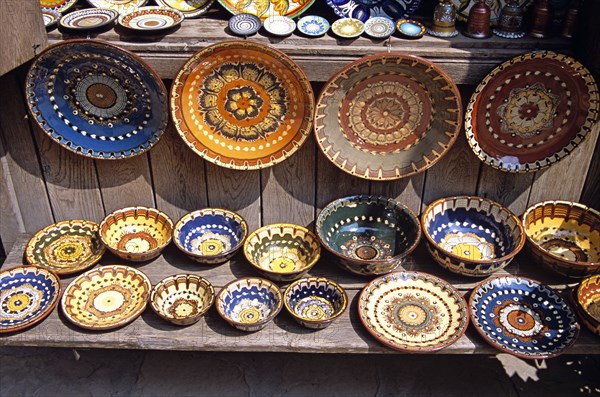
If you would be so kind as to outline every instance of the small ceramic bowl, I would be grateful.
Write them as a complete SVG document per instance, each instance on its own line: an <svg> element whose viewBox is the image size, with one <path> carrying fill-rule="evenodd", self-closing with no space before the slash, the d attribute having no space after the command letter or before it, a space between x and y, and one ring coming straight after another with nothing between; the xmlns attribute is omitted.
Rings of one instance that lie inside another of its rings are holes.
<svg viewBox="0 0 600 397"><path fill-rule="evenodd" d="M211 283L206 279L196 275L188 274L178 274L164 279L154 286L151 292L150 297L151 308L162 318L177 325L190 325L198 322L203 315L207 312L214 302L215 298L215 292Z"/></svg>
<svg viewBox="0 0 600 397"><path fill-rule="evenodd" d="M315 265L320 256L320 245L316 236L307 229L301 226L290 224L271 224L263 227L251 233L244 244L244 253L248 261L265 277L275 281L288 282L301 278Z"/></svg>
<svg viewBox="0 0 600 397"><path fill-rule="evenodd" d="M233 212L222 209L209 209L195 211L185 215L177 223L173 231L173 239L177 247L195 261L206 264L219 264L227 261L237 252L242 245L246 237L248 228L244 219L239 215Z"/></svg>
<svg viewBox="0 0 600 397"><path fill-rule="evenodd" d="M401 263L416 247L421 235L421 228L418 219L412 211L402 204L392 199L377 196L359 195L339 199L327 205L318 216L316 223L316 231L323 246L337 258L340 266L345 269L356 274L371 276L386 274L396 269Z"/></svg>
<svg viewBox="0 0 600 397"><path fill-rule="evenodd" d="M312 15L301 17L301 19L297 21L297 27L300 32L306 36L315 37L321 36L328 32L330 28L330 24L325 18L318 16Z"/></svg>
<svg viewBox="0 0 600 397"><path fill-rule="evenodd" d="M228 22L228 27L231 32L236 35L243 36L249 36L254 34L258 32L262 25L261 20L255 15L247 13L241 13L231 17Z"/></svg>
<svg viewBox="0 0 600 397"><path fill-rule="evenodd" d="M577 278L581 278L600 273L600 212L578 203L563 201L545 201L534 205L527 209L522 218L522 224L524 228L531 254L538 263L562 275Z"/></svg>
<svg viewBox="0 0 600 397"><path fill-rule="evenodd" d="M275 284L265 279L248 277L250 278L240 278L224 286L216 297L216 307L220 316L237 329L250 332L257 331L265 327L280 311L283 305L281 292Z"/></svg>
<svg viewBox="0 0 600 397"><path fill-rule="evenodd" d="M273 35L278 36L287 36L293 33L296 28L296 22L291 18L286 16L280 15L274 15L268 17L264 20L263 25L266 31Z"/></svg>
<svg viewBox="0 0 600 397"><path fill-rule="evenodd" d="M395 32L396 28L393 21L386 17L370 17L365 23L365 33L371 37L377 39L384 39L389 37Z"/></svg>
<svg viewBox="0 0 600 397"><path fill-rule="evenodd" d="M578 313L580 318L587 328L595 334L600 336L600 275L596 275L585 279L580 283L576 291L576 304Z"/></svg>
<svg viewBox="0 0 600 397"><path fill-rule="evenodd" d="M172 236L173 223L167 215L157 209L142 207L129 207L112 212L101 222L99 233L103 244L113 253L121 258L135 262L151 260L159 256L163 249L170 243Z"/></svg>
<svg viewBox="0 0 600 397"><path fill-rule="evenodd" d="M414 20L404 19L396 21L396 29L400 35L404 37L404 38L415 39L421 38L425 34L426 30L425 26L419 22Z"/></svg>
<svg viewBox="0 0 600 397"><path fill-rule="evenodd" d="M321 329L328 326L346 310L348 298L346 293L341 286L334 282L325 278L315 277L309 277L295 281L286 288L284 295L284 303L287 310L299 323L308 328L315 329Z"/></svg>
<svg viewBox="0 0 600 397"><path fill-rule="evenodd" d="M353 18L342 18L337 20L331 25L331 29L338 37L345 38L354 38L360 36L364 32L365 26L361 20Z"/></svg>
<svg viewBox="0 0 600 397"><path fill-rule="evenodd" d="M422 223L428 250L434 259L443 267L453 272L467 276L484 277L507 266L522 248L525 242L525 235L519 219L509 210L498 203L488 199L472 196L457 196L439 199L430 204L422 214Z"/></svg>

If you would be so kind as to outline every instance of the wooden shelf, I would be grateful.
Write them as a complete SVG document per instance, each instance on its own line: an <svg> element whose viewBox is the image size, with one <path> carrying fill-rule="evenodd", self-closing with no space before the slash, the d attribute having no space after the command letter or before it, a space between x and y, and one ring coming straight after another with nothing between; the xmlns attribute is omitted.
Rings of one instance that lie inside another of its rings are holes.
<svg viewBox="0 0 600 397"><path fill-rule="evenodd" d="M159 317L149 308L131 324L116 330L100 332L87 331L76 327L66 320L57 307L50 316L34 327L16 333L0 335L0 346L44 346L86 348L125 348L130 349L264 352L341 353L379 354L388 353L400 353L377 342L363 327L357 313L357 302L360 291L369 279L355 276L336 267L327 255L311 270L311 275L328 277L340 283L347 291L350 303L347 311L328 328L317 331L308 330L295 322L285 309L264 329L255 333L247 333L236 330L219 317L214 307L196 324L186 327L172 325ZM216 267L208 267L191 261L171 244L162 256L153 261L139 264L130 264L147 274L154 285L166 276L178 273L192 273L200 275L211 281L217 291L228 282L241 276L256 276L255 272L239 253L230 262ZM407 270L417 270L434 274L452 283L464 293L468 293L480 280L458 276L441 268L428 256L423 247L419 248L403 266ZM494 354L499 352L483 341L471 324L467 332L454 344L442 350L438 354ZM558 289L574 286L576 282L565 283L565 279L537 270L526 256L521 256L500 274L536 275L538 280ZM577 342L566 351L570 354L600 354L600 345L598 338L583 328ZM23 234L15 244L2 269L13 267L22 264L23 252L29 237ZM103 264L124 263L107 252L102 260ZM62 280L63 287L67 286L73 277Z"/></svg>

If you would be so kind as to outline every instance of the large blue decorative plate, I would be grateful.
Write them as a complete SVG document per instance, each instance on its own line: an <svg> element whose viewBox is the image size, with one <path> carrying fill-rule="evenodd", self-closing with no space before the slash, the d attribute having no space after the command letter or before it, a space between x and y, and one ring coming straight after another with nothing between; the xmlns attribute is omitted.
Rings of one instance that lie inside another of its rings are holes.
<svg viewBox="0 0 600 397"><path fill-rule="evenodd" d="M0 333L16 331L29 327L39 322L49 315L57 304L61 293L61 289L58 276L53 271L33 266L22 266L0 272Z"/></svg>
<svg viewBox="0 0 600 397"><path fill-rule="evenodd" d="M537 281L522 277L506 276L489 279L479 284L472 293L469 303L472 322L477 330L488 343L502 351L524 358L533 359L551 358L558 355L575 342L579 328L574 313L568 304L553 290Z"/></svg>
<svg viewBox="0 0 600 397"><path fill-rule="evenodd" d="M138 155L148 150L156 143L166 127L168 119L168 102L166 90L158 75L147 65L133 54L118 47L94 40L67 40L49 47L35 59L27 75L26 86L27 103L32 116L45 133L62 146L78 154L99 159L118 159Z"/></svg>
<svg viewBox="0 0 600 397"><path fill-rule="evenodd" d="M380 16L387 17L393 20L409 17L418 7L421 0L327 0L327 4L332 8L335 13L341 17L349 17L359 19L365 23L371 17Z"/></svg>

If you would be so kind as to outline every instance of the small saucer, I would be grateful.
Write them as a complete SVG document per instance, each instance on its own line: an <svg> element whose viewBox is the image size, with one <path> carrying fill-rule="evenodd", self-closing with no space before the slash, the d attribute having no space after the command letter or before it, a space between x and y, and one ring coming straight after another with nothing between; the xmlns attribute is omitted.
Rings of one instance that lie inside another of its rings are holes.
<svg viewBox="0 0 600 397"><path fill-rule="evenodd" d="M63 16L60 20L60 26L64 28L81 31L97 29L113 23L119 15L117 11L110 9L90 8L88 9L83 9L75 11Z"/></svg>
<svg viewBox="0 0 600 397"><path fill-rule="evenodd" d="M425 33L426 29L424 25L419 22L414 20L405 19L401 19L396 22L396 28L400 35L406 38L417 39L422 37Z"/></svg>
<svg viewBox="0 0 600 397"><path fill-rule="evenodd" d="M141 7L131 12L125 14L121 14L118 20L119 24L126 28L138 31L155 31L164 30L176 27L182 22L184 18L183 14L179 11L171 8L151 6L146 7Z"/></svg>
<svg viewBox="0 0 600 397"><path fill-rule="evenodd" d="M324 35L330 28L330 24L325 18L318 16L312 15L301 17L301 19L297 21L297 27L300 32L305 35L315 37Z"/></svg>
<svg viewBox="0 0 600 397"><path fill-rule="evenodd" d="M365 24L361 20L353 18L343 18L335 21L331 26L332 31L338 36L342 38L354 38L360 36L364 32L365 28Z"/></svg>
<svg viewBox="0 0 600 397"><path fill-rule="evenodd" d="M285 16L278 15L280 16L270 16L265 19L263 23L265 30L271 34L277 36L287 36L293 33L296 28L296 24L292 18Z"/></svg>
<svg viewBox="0 0 600 397"><path fill-rule="evenodd" d="M229 29L233 34L241 36L248 36L252 35L256 33L260 30L262 24L259 18L252 14L245 13L241 13L233 16L229 19L228 24Z"/></svg>
<svg viewBox="0 0 600 397"><path fill-rule="evenodd" d="M386 17L372 17L365 22L365 33L373 38L380 39L384 39L390 37L394 33L396 29L393 21Z"/></svg>
<svg viewBox="0 0 600 397"><path fill-rule="evenodd" d="M44 23L46 29L50 30L51 29L56 25L61 17L61 13L59 11L52 9L47 8L43 8L41 12L42 12L43 23Z"/></svg>

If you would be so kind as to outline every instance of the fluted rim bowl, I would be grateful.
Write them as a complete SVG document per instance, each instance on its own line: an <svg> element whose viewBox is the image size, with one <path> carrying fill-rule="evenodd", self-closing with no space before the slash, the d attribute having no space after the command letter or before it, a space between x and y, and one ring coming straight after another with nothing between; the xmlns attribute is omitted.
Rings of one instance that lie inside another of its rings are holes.
<svg viewBox="0 0 600 397"><path fill-rule="evenodd" d="M329 279L318 277L308 277L296 281L289 285L284 292L284 304L288 312L301 324L309 328L323 328L329 325L336 319L343 314L347 307L348 298L346 293L340 285Z"/></svg>
<svg viewBox="0 0 600 397"><path fill-rule="evenodd" d="M594 275L581 281L576 290L574 295L576 303L577 310L583 323L587 326L589 330L600 336L600 275Z"/></svg>
<svg viewBox="0 0 600 397"><path fill-rule="evenodd" d="M256 277L245 277L233 281L227 284L221 289L217 295L215 304L217 311L222 318L237 329L250 332L259 330L263 328L281 311L283 304L282 295L277 285L268 280Z"/></svg>
<svg viewBox="0 0 600 397"><path fill-rule="evenodd" d="M421 237L421 225L416 215L405 205L392 199L380 196L356 195L335 200L326 206L318 215L315 229L322 245L338 259L338 264L343 268L357 274L370 276L386 274L396 269L405 257L409 255L416 247Z"/></svg>
<svg viewBox="0 0 600 397"><path fill-rule="evenodd" d="M140 207L129 207L117 210L106 216L100 225L99 234L104 245L113 253L121 258L132 261L144 261L156 258L170 242L172 238L173 223L166 214L154 208Z"/></svg>
<svg viewBox="0 0 600 397"><path fill-rule="evenodd" d="M173 241L177 247L195 261L206 264L219 264L228 260L242 247L248 232L247 222L238 213L218 208L208 208L191 212L183 216L176 224L173 230Z"/></svg>
<svg viewBox="0 0 600 397"><path fill-rule="evenodd" d="M485 277L507 266L523 247L525 243L525 234L519 218L507 208L496 202L485 198L474 196L455 196L439 199L431 203L422 214L423 231L426 238L428 250L437 263L443 267L455 273L467 276Z"/></svg>
<svg viewBox="0 0 600 397"><path fill-rule="evenodd" d="M281 223L263 226L249 235L244 244L244 253L247 260L262 276L275 281L292 281L302 277L314 266L320 257L321 249L318 239L315 234L304 227L292 224Z"/></svg>
<svg viewBox="0 0 600 397"><path fill-rule="evenodd" d="M177 274L163 279L152 288L150 296L150 301L151 307L158 316L176 325L190 325L199 321L210 308L214 302L215 298L215 292L211 283L206 278L191 274Z"/></svg>
<svg viewBox="0 0 600 397"><path fill-rule="evenodd" d="M540 263L565 276L577 278L581 278L600 273L600 212L577 202L556 200L537 203L529 207L522 216L522 223L533 257Z"/></svg>

